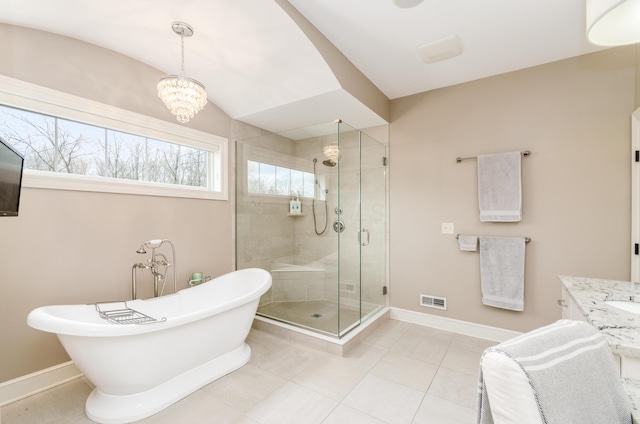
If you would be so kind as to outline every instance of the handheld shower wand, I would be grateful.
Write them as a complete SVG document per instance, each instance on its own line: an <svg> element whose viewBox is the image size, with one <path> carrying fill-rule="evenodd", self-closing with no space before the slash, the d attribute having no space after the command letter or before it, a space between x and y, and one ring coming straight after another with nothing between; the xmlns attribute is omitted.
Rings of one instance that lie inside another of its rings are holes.
<svg viewBox="0 0 640 424"><path fill-rule="evenodd" d="M328 225L328 206L326 196L328 193L328 189L325 189L325 222L324 227L321 232L318 230L317 225L315 206L315 201L318 194L316 190L322 190L316 174L316 168L317 160L315 157L313 160L314 182L314 196L312 200L312 210L314 225L314 230L317 235L321 235L325 233Z"/></svg>

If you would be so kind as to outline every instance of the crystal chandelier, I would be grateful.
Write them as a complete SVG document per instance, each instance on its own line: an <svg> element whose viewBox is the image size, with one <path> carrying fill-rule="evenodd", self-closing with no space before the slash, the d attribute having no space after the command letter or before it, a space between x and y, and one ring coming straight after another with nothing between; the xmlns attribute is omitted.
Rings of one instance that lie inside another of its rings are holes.
<svg viewBox="0 0 640 424"><path fill-rule="evenodd" d="M172 75L163 77L159 82L157 86L159 97L177 119L180 123L186 123L207 104L207 95L203 85L198 81L186 76L184 70L184 37L191 37L194 32L192 27L185 23L181 22L173 22L172 27L173 31L181 37L181 71L180 75Z"/></svg>

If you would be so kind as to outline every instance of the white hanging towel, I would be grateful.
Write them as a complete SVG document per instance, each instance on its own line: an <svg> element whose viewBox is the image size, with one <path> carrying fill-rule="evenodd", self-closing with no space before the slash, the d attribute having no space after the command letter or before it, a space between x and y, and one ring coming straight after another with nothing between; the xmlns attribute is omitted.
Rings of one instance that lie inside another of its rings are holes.
<svg viewBox="0 0 640 424"><path fill-rule="evenodd" d="M474 252L477 251L478 237L469 235L458 235L459 246L460 250L465 251L470 251Z"/></svg>
<svg viewBox="0 0 640 424"><path fill-rule="evenodd" d="M496 154L480 155L477 158L478 182L478 196L481 222L517 222L522 220L521 163L521 152L509 152Z"/></svg>
<svg viewBox="0 0 640 424"><path fill-rule="evenodd" d="M482 299L484 305L517 311L524 311L524 276L525 254L525 239L508 237L480 237L480 272Z"/></svg>

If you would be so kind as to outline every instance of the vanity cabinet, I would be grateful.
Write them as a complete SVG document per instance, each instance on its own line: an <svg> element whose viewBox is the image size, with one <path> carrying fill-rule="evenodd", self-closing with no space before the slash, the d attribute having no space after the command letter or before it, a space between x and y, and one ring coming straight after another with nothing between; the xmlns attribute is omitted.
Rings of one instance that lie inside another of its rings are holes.
<svg viewBox="0 0 640 424"><path fill-rule="evenodd" d="M562 318L565 319L579 320L580 321L588 322L584 315L583 315L575 301L571 297L568 292L567 288L563 286L562 289L561 299L558 302L562 309Z"/></svg>

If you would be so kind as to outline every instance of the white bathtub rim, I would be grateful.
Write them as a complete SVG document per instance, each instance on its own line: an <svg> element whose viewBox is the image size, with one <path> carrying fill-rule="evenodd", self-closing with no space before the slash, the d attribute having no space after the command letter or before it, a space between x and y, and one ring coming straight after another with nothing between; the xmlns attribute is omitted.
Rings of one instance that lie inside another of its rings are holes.
<svg viewBox="0 0 640 424"><path fill-rule="evenodd" d="M271 276L266 270L255 268L250 268L229 273L195 287L181 290L177 293L146 300L127 301L127 305L131 308L157 319L164 318L155 311L149 311L155 302L171 302L178 298L176 303L181 302L180 297L187 290L197 290L207 284L216 284L216 280L227 277L235 273L262 274L260 284L253 290L222 304L215 304L210 307L198 309L192 312L181 311L180 315L172 316L168 314L166 321L143 325L117 325L111 324L99 317L94 304L82 305L54 305L39 307L30 312L27 318L27 324L33 328L51 333L85 337L114 337L135 335L158 331L183 325L229 310L258 298L268 291L271 286ZM77 309L79 314L90 317L89 321L80 321L76 319L60 316L56 311Z"/></svg>
<svg viewBox="0 0 640 424"><path fill-rule="evenodd" d="M157 413L187 396L204 386L244 366L250 360L251 352L249 345L245 342L238 348L221 356L215 358L144 392L128 395L111 395L102 392L97 388L92 391L87 400L84 413L92 420L102 424L121 424L141 420Z"/></svg>

